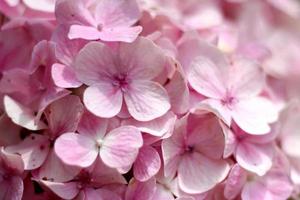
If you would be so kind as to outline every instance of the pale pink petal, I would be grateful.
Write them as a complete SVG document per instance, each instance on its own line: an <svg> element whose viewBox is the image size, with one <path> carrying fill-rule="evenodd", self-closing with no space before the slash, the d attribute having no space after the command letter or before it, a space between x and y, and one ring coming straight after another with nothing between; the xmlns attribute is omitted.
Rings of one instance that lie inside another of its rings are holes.
<svg viewBox="0 0 300 200"><path fill-rule="evenodd" d="M278 117L278 111L271 101L261 97L254 97L256 98L244 99L239 101L234 107L232 111L232 117L239 127L249 134L260 135L268 133L270 129L269 123L275 122Z"/></svg>
<svg viewBox="0 0 300 200"><path fill-rule="evenodd" d="M17 174L21 175L24 171L24 164L22 159L21 156L18 155L14 153L10 153L6 151L5 151L4 147L1 147L0 154L0 173L6 173L7 170L10 173Z"/></svg>
<svg viewBox="0 0 300 200"><path fill-rule="evenodd" d="M36 10L44 12L50 12L48 13L54 12L55 4L55 0L23 0L24 4L30 8L34 10Z"/></svg>
<svg viewBox="0 0 300 200"><path fill-rule="evenodd" d="M236 59L233 63L229 68L229 75L228 86L226 87L230 88L232 93L238 98L247 98L252 97L258 94L262 91L264 83L264 75L262 69L256 62L250 60L244 59Z"/></svg>
<svg viewBox="0 0 300 200"><path fill-rule="evenodd" d="M69 165L72 165L82 167L87 167L91 165L96 160L98 153L98 148L96 142L97 141L94 141L90 138L86 136L74 133L66 133L62 135L56 140L56 141L54 146L56 155L65 163Z"/></svg>
<svg viewBox="0 0 300 200"><path fill-rule="evenodd" d="M166 114L161 117L155 119L150 121L144 122L138 121L133 119L129 119L122 122L125 125L132 125L138 128L141 132L145 132L150 134L154 136L160 137L170 133L170 135L173 131L176 119L177 119L176 115L173 115L175 114L171 112L167 112Z"/></svg>
<svg viewBox="0 0 300 200"><path fill-rule="evenodd" d="M57 21L64 24L74 24L91 25L96 24L95 21L90 12L85 6L82 0L61 0L57 2L55 9L55 13Z"/></svg>
<svg viewBox="0 0 300 200"><path fill-rule="evenodd" d="M226 95L226 89L224 83L224 76L218 66L206 57L198 56L199 57L195 58L191 64L190 69L188 76L188 80L190 84L196 91L205 96L218 99L222 98L225 93Z"/></svg>
<svg viewBox="0 0 300 200"><path fill-rule="evenodd" d="M112 191L105 189L92 189L89 188L85 189L85 200L97 200L95 199L104 200L121 200L121 197L116 194Z"/></svg>
<svg viewBox="0 0 300 200"><path fill-rule="evenodd" d="M225 140L225 145L224 150L223 157L226 158L230 157L234 152L236 148L237 144L237 141L235 136L231 129L229 127L222 123L220 123L224 134Z"/></svg>
<svg viewBox="0 0 300 200"><path fill-rule="evenodd" d="M133 170L134 176L136 179L143 182L148 180L156 174L157 174L160 168L161 164L160 157L158 153L153 147L149 146L143 146L139 151L138 157L137 158L134 164Z"/></svg>
<svg viewBox="0 0 300 200"><path fill-rule="evenodd" d="M105 28L99 32L98 36L101 40L106 41L117 41L126 42L130 43L134 41L142 31L142 27L140 26L135 26L133 27L123 27L109 28ZM86 39L89 36L85 36ZM92 40L92 37L91 38Z"/></svg>
<svg viewBox="0 0 300 200"><path fill-rule="evenodd" d="M91 113L86 111L83 115L77 129L80 134L83 134L95 139L95 140L99 139L103 139L103 138L106 133L108 126L108 120L104 118L101 118L97 117Z"/></svg>
<svg viewBox="0 0 300 200"><path fill-rule="evenodd" d="M74 69L70 67L63 64L56 63L52 65L51 75L55 85L62 88L76 88L81 86L82 84L76 77Z"/></svg>
<svg viewBox="0 0 300 200"><path fill-rule="evenodd" d="M110 118L116 115L120 112L122 106L123 96L121 90L119 89L114 88L114 86L109 83L104 83L106 82L100 83L100 81L97 85L91 86L86 89L84 93L83 100L85 105L88 110L97 116L105 118Z"/></svg>
<svg viewBox="0 0 300 200"><path fill-rule="evenodd" d="M259 180L255 180L251 182L246 184L243 189L241 196L243 200L263 200L261 199L279 200L288 199L292 193L293 187L287 175L282 173L283 172L271 172L266 176Z"/></svg>
<svg viewBox="0 0 300 200"><path fill-rule="evenodd" d="M80 119L83 113L84 109L84 107L79 97L74 95L69 95L67 96L62 98L52 103L44 112L47 119L48 125L52 135L54 136L58 136L60 134L67 132L74 132L77 128ZM67 108L69 109L64 109Z"/></svg>
<svg viewBox="0 0 300 200"><path fill-rule="evenodd" d="M9 179L10 180L5 180L0 182L0 199L3 200L20 200L22 199L24 187L22 178L17 176L14 176Z"/></svg>
<svg viewBox="0 0 300 200"><path fill-rule="evenodd" d="M82 82L88 85L97 84L101 80L108 82L112 76L117 72L116 67L114 61L115 57L111 49L107 46L100 42L90 42L85 46L84 46L78 54L75 60L75 70L77 78Z"/></svg>
<svg viewBox="0 0 300 200"><path fill-rule="evenodd" d="M47 126L35 116L33 111L28 108L27 108L11 98L12 97L6 96L4 98L4 107L7 114L11 119L14 123L30 130L36 130L45 129Z"/></svg>
<svg viewBox="0 0 300 200"><path fill-rule="evenodd" d="M42 180L50 180L56 182L66 182L71 180L80 172L81 168L64 164L58 157L55 153L54 150L50 150L46 160L40 168L35 171L32 171L34 178Z"/></svg>
<svg viewBox="0 0 300 200"><path fill-rule="evenodd" d="M141 14L137 3L135 0L113 0L115 1L107 0L102 0L97 4L96 13L96 18L97 22L108 28L119 27L125 27L133 25L139 18Z"/></svg>
<svg viewBox="0 0 300 200"><path fill-rule="evenodd" d="M174 197L172 193L162 185L161 184L157 184L156 190L154 196L153 195L152 200L174 200Z"/></svg>
<svg viewBox="0 0 300 200"><path fill-rule="evenodd" d="M72 40L73 39L81 39L92 40L96 40L101 38L101 32L97 29L95 27L79 25L71 25L68 35L68 38Z"/></svg>
<svg viewBox="0 0 300 200"><path fill-rule="evenodd" d="M189 108L189 89L187 85L187 81L185 79L184 75L180 72L176 70L173 76L170 81L166 86L165 84L166 91L167 91L170 98L171 106L172 111L176 113L177 114L182 114L186 113Z"/></svg>
<svg viewBox="0 0 300 200"><path fill-rule="evenodd" d="M128 108L129 112L135 120L143 121L147 121L152 120L165 114L170 108L169 98L167 93L163 87L156 82L148 81L133 81L130 85L127 92L123 95Z"/></svg>
<svg viewBox="0 0 300 200"><path fill-rule="evenodd" d="M48 154L50 146L49 138L47 136L35 134L32 134L25 138L25 140L16 145L12 146L9 146L5 149L7 152L16 153L20 154L22 159L24 163L24 169L26 170L30 170L35 169L41 166L45 160Z"/></svg>
<svg viewBox="0 0 300 200"><path fill-rule="evenodd" d="M246 182L247 174L238 164L235 164L230 171L225 184L224 192L224 196L228 199L234 199L238 196L241 191L243 187Z"/></svg>
<svg viewBox="0 0 300 200"><path fill-rule="evenodd" d="M272 145L273 144L255 144L247 143L246 141L238 144L235 154L236 159L240 166L244 168L261 176L263 175L271 168L274 151Z"/></svg>
<svg viewBox="0 0 300 200"><path fill-rule="evenodd" d="M207 158L198 153L192 153L191 155L187 155L183 157L180 163L178 170L178 175L179 187L185 192L193 194L206 192L214 187L219 183L224 180L227 175L229 171L229 165L225 161L221 160L216 160Z"/></svg>
<svg viewBox="0 0 300 200"><path fill-rule="evenodd" d="M212 112L213 113L221 119L226 125L230 126L231 124L232 119L231 112L227 107L223 105L219 99L205 99L200 102L194 107L191 110L192 113L199 114L204 114L208 112Z"/></svg>
<svg viewBox="0 0 300 200"><path fill-rule="evenodd" d="M122 126L115 129L108 133L103 140L102 144L100 148L100 156L105 164L113 168L117 168L127 166L132 164L135 160L138 154L139 149L143 144L143 140L140 132L137 128L130 126Z"/></svg>
<svg viewBox="0 0 300 200"><path fill-rule="evenodd" d="M127 190L125 196L125 200L152 200L156 190L156 182L155 178L152 178L145 182L140 182L134 179L131 180L127 188Z"/></svg>
<svg viewBox="0 0 300 200"><path fill-rule="evenodd" d="M129 74L130 77L135 80L150 80L154 78L160 74L164 68L164 66L166 61L166 57L163 51L150 40L143 37L138 37L134 42L129 44L127 43L121 43L119 51L120 60L125 67L128 68Z"/></svg>
<svg viewBox="0 0 300 200"><path fill-rule="evenodd" d="M57 195L62 198L65 199L69 200L74 198L79 192L77 185L79 183L73 182L63 183L48 181L40 180L42 181L38 181L47 187Z"/></svg>

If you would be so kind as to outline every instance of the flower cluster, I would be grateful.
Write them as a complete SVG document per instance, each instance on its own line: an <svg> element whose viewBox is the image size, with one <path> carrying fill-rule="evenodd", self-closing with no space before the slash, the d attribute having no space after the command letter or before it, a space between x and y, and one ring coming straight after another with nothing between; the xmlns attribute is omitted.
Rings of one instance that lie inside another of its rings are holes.
<svg viewBox="0 0 300 200"><path fill-rule="evenodd" d="M300 2L296 0L47 0L0 0L0 7L0 155L0 200L39 200L43 199L110 200L282 200L300 199Z"/></svg>

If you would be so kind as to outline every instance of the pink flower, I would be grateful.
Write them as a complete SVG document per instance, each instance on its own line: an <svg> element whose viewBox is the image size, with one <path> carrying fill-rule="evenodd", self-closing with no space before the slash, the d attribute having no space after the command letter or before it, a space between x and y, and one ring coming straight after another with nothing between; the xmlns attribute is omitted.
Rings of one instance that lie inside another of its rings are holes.
<svg viewBox="0 0 300 200"><path fill-rule="evenodd" d="M80 38L88 40L95 40L100 39L104 41L114 41L133 42L142 30L142 26L133 26L137 21L139 19L140 13L139 9L135 0L103 0L95 2L94 9L96 11L92 12L88 9L89 4L79 0L63 0L57 2L55 11L57 20L61 23L71 25L68 35L70 39Z"/></svg>
<svg viewBox="0 0 300 200"><path fill-rule="evenodd" d="M145 38L139 38L132 44L121 43L117 50L114 51L104 44L97 42L92 42L86 45L79 53L75 61L76 72L78 79L89 86L84 92L83 101L88 110L99 117L109 118L115 116L120 112L123 103L125 103L131 116L137 120L142 121L148 121L154 119L163 115L170 109L170 105L168 95L165 89L158 83L152 80L163 70L165 59L162 51L158 48L149 40Z"/></svg>
<svg viewBox="0 0 300 200"><path fill-rule="evenodd" d="M177 121L176 127L172 136L162 141L162 148L164 163L165 176L169 176L173 177L177 171L177 173L179 186L184 192L193 194L206 192L211 189L223 180L227 175L229 170L229 166L226 161L222 160L222 156L224 149L224 137L218 120L213 116L200 116L186 115L186 116Z"/></svg>
<svg viewBox="0 0 300 200"><path fill-rule="evenodd" d="M82 167L86 167L91 166L98 156L100 156L101 160L108 166L112 168L116 168L120 170L129 166L134 162L138 154L140 148L143 144L143 140L140 131L136 128L132 126L121 126L112 130L107 133L108 125L108 120L104 119L98 118L87 112L83 117L78 129L79 134L70 132L62 135L55 141L55 151L58 157L66 164Z"/></svg>
<svg viewBox="0 0 300 200"><path fill-rule="evenodd" d="M224 122L230 126L233 119L239 127L248 133L258 135L269 133L270 129L269 123L276 121L278 113L274 105L266 98L259 96L262 91L264 83L264 75L263 73L257 64L246 59L240 58L235 58L230 63L223 53L213 46L205 42L198 39L187 39L181 46L182 51L189 51L184 49L191 43L194 47L192 55L187 55L184 59L186 63L185 69L187 72L188 80L192 88L207 98L198 104L195 109L203 109L203 108L215 111Z"/></svg>

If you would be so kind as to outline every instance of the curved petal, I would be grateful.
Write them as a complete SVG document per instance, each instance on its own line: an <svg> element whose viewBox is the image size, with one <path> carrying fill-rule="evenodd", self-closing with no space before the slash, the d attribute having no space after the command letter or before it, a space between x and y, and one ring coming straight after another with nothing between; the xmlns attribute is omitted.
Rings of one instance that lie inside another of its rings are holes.
<svg viewBox="0 0 300 200"><path fill-rule="evenodd" d="M72 40L74 39L78 39L95 40L100 39L101 36L101 32L97 29L95 27L79 25L71 25L70 28L68 35L68 38Z"/></svg>
<svg viewBox="0 0 300 200"><path fill-rule="evenodd" d="M131 199L140 200L152 200L156 190L156 182L155 178L152 178L145 182L140 182L134 179L131 180L126 191L125 198L125 200L133 200Z"/></svg>
<svg viewBox="0 0 300 200"><path fill-rule="evenodd" d="M62 88L77 88L81 86L82 84L76 77L74 69L65 65L57 63L56 63L52 65L51 74L55 85Z"/></svg>
<svg viewBox="0 0 300 200"><path fill-rule="evenodd" d="M120 112L122 106L123 96L121 90L114 88L112 84L106 83L98 83L97 85L88 87L85 91L84 93L83 100L85 105L88 110L97 116L105 118L110 118L116 115Z"/></svg>
<svg viewBox="0 0 300 200"><path fill-rule="evenodd" d="M128 68L129 76L134 80L150 80L158 76L162 71L164 67L166 61L166 57L163 51L150 40L146 38L142 37L138 37L134 42L129 44L127 43L121 43L119 51L120 60L123 65Z"/></svg>
<svg viewBox="0 0 300 200"><path fill-rule="evenodd" d="M273 151L272 144L256 144L246 143L246 141L238 144L235 154L236 159L240 166L241 166L246 169L259 175L260 176L264 175L271 167L272 165L272 161L274 152Z"/></svg>
<svg viewBox="0 0 300 200"><path fill-rule="evenodd" d="M228 173L230 168L226 162L222 160L216 160L207 158L198 153L193 153L193 154L185 156L182 159L178 169L178 179L179 187L185 192L193 194L202 193L207 191L211 189L219 183L224 180Z"/></svg>
<svg viewBox="0 0 300 200"><path fill-rule="evenodd" d="M55 1L51 0L50 1L48 0L23 0L24 4L30 8L34 10L45 12L53 13L52 12L54 11L55 5Z"/></svg>
<svg viewBox="0 0 300 200"><path fill-rule="evenodd" d="M62 98L54 102L48 107L47 108L44 113L45 113L48 123L49 128L53 136L57 136L60 134L67 132L72 132L76 131L79 121L83 113L84 109L84 107L79 97L74 95L69 95L67 96ZM67 108L69 109L64 109Z"/></svg>
<svg viewBox="0 0 300 200"><path fill-rule="evenodd" d="M86 136L74 133L66 133L57 138L57 139L54 146L55 152L58 157L65 163L69 165L72 165L82 167L87 167L91 165L96 160L98 153L98 149L95 141Z"/></svg>
<svg viewBox="0 0 300 200"><path fill-rule="evenodd" d="M77 185L79 183L74 182L62 183L49 181L45 181L41 180L42 181L38 181L47 187L57 195L62 198L65 199L70 200L74 198L79 192Z"/></svg>
<svg viewBox="0 0 300 200"><path fill-rule="evenodd" d="M24 187L22 178L17 176L14 176L9 179L10 180L1 181L0 184L0 199L3 200L20 200L22 199Z"/></svg>
<svg viewBox="0 0 300 200"><path fill-rule="evenodd" d="M237 125L246 132L250 134L258 135L262 135L267 133L271 130L269 124L270 123L275 122L278 117L278 111L271 101L261 97L254 97L256 98L244 99L239 101L234 107L232 111L232 116Z"/></svg>
<svg viewBox="0 0 300 200"><path fill-rule="evenodd" d="M167 93L163 87L157 83L150 81L135 81L130 84L127 92L123 95L128 108L129 113L137 120L142 121L149 121L154 119L163 115L170 109L170 105L169 98Z"/></svg>
<svg viewBox="0 0 300 200"><path fill-rule="evenodd" d="M9 146L5 149L7 152L16 153L20 154L22 159L24 163L24 169L26 170L30 170L35 169L41 166L44 162L49 152L50 146L49 138L47 136L35 134L32 134L25 138L25 140L16 145L12 146Z"/></svg>
<svg viewBox="0 0 300 200"><path fill-rule="evenodd" d="M107 0L102 0L97 4L96 11L96 16L95 16L98 23L103 24L103 26L108 28L119 27L124 27L133 25L139 18L141 14L137 3L135 0L113 0L115 1Z"/></svg>
<svg viewBox="0 0 300 200"><path fill-rule="evenodd" d="M190 84L196 91L203 95L207 97L213 98L220 99L226 94L226 89L224 86L225 82L224 81L224 76L218 66L206 57L199 56L194 59L190 66L190 70L187 77Z"/></svg>
<svg viewBox="0 0 300 200"><path fill-rule="evenodd" d="M118 168L125 167L132 164L135 160L138 154L139 148L143 145L143 141L142 136L139 130L132 126L122 126L115 129L108 133L104 138L102 144L100 148L100 156L105 164L113 168Z"/></svg>
<svg viewBox="0 0 300 200"><path fill-rule="evenodd" d="M117 41L126 42L130 43L134 41L142 31L142 27L140 26L136 26L132 27L120 27L104 29L103 30L99 32L99 38L104 41Z"/></svg>
<svg viewBox="0 0 300 200"><path fill-rule="evenodd" d="M117 72L115 64L115 56L109 47L104 44L100 42L90 42L84 46L78 54L75 60L75 70L77 78L82 82L88 85L96 84L100 81L106 82L110 81L110 76L114 75Z"/></svg>
<svg viewBox="0 0 300 200"><path fill-rule="evenodd" d="M156 174L157 174L160 168L161 164L160 157L158 153L153 147L149 146L143 146L139 151L138 157L137 158L134 164L133 169L134 177L138 180L143 182L148 180Z"/></svg>
<svg viewBox="0 0 300 200"><path fill-rule="evenodd" d="M42 121L38 120L36 116L35 117L34 112L14 100L8 96L4 96L4 107L7 114L11 119L14 123L30 130L37 130L44 129L47 127Z"/></svg>
<svg viewBox="0 0 300 200"><path fill-rule="evenodd" d="M228 199L234 199L238 196L247 180L247 172L241 168L238 164L235 164L231 169L229 174L225 183L224 194L224 196Z"/></svg>

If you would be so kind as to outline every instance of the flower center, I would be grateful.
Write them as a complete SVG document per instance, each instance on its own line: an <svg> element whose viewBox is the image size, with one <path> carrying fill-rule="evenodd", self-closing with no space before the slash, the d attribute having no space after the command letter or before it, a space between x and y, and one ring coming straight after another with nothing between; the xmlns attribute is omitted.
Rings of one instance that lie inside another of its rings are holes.
<svg viewBox="0 0 300 200"><path fill-rule="evenodd" d="M233 95L228 92L227 92L226 96L222 99L221 100L222 105L225 106L231 110L231 108L232 110L234 106L237 102L237 100L234 96L233 98Z"/></svg>
<svg viewBox="0 0 300 200"><path fill-rule="evenodd" d="M113 77L113 83L112 81L113 86L118 88L121 89L122 92L125 92L126 91L128 87L129 81L127 77L127 74L126 74L120 73L122 74L118 74Z"/></svg>

